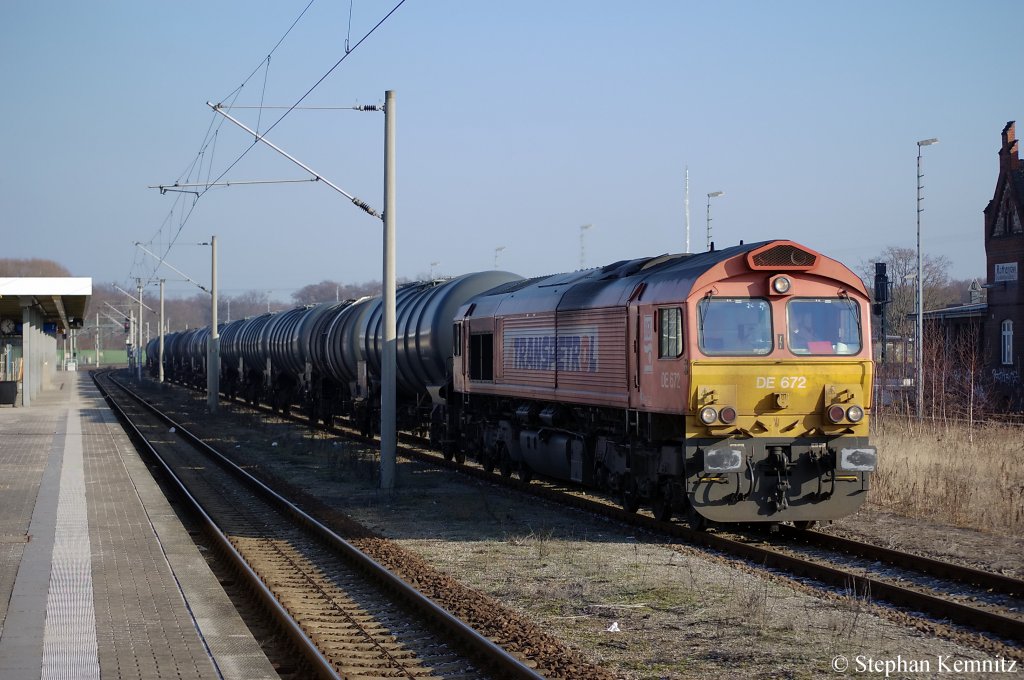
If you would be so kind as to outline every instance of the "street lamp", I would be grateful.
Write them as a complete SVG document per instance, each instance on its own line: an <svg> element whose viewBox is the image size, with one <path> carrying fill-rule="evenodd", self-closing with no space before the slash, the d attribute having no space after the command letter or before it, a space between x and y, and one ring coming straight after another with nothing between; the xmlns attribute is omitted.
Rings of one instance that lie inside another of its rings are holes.
<svg viewBox="0 0 1024 680"><path fill-rule="evenodd" d="M438 261L431 261L430 264L430 272L429 277L432 282L435 276L435 268L441 263Z"/></svg>
<svg viewBox="0 0 1024 680"><path fill-rule="evenodd" d="M594 226L591 224L585 224L580 226L580 269L585 268L585 250L584 237L585 231L590 229Z"/></svg>
<svg viewBox="0 0 1024 680"><path fill-rule="evenodd" d="M503 245L495 248L494 251L494 269L497 270L498 268L498 262L499 254L507 248Z"/></svg>
<svg viewBox="0 0 1024 680"><path fill-rule="evenodd" d="M916 306L917 317L915 343L916 383L916 414L918 419L923 418L924 385L923 378L923 284L921 238L922 188L922 148L938 143L938 138L917 141L918 150L917 161L917 245L916 259L917 269Z"/></svg>
<svg viewBox="0 0 1024 680"><path fill-rule="evenodd" d="M711 199L719 197L723 195L724 191L715 191L707 194L706 232L706 237L707 243L706 248L709 252L711 249L711 220L712 220L710 212Z"/></svg>

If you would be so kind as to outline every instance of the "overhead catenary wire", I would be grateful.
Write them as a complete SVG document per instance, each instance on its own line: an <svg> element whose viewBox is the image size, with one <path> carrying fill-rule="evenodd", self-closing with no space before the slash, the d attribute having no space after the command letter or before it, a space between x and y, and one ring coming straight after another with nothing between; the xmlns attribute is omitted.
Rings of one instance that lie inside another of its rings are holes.
<svg viewBox="0 0 1024 680"><path fill-rule="evenodd" d="M359 39L356 43L346 50L345 54L318 79L296 102L287 108L283 114L261 134L255 135L254 140L215 178L207 182L208 186L197 194L187 212L181 218L174 236L170 239L164 252L164 258L174 245L191 216L200 198L216 185L259 143L260 139L282 122L292 111L297 109L306 98L347 59L349 55L353 52L382 26L407 0L399 0L399 2ZM263 59L260 64L242 83L216 106L232 107L244 85L256 74L267 60ZM269 54L273 53L302 17L312 4L312 0ZM379 217L375 210L365 203L353 197L353 203L370 214ZM365 106L356 110L381 110L379 106ZM210 142L208 138L204 142L203 150L209 146ZM224 99L230 99L232 103L227 103ZM209 138L209 130L214 127L212 123L207 134ZM222 117L224 111L219 111ZM192 168L196 165L193 161Z"/></svg>
<svg viewBox="0 0 1024 680"><path fill-rule="evenodd" d="M315 182L320 180L319 176L310 178L269 180L242 180L221 182L214 184L209 182L187 183L176 183L168 185L150 185L146 188L152 188L159 189L161 193L175 192L184 193L197 193L185 190L189 188L204 188L216 186L225 186L223 187L242 185L273 184L296 183Z"/></svg>
<svg viewBox="0 0 1024 680"><path fill-rule="evenodd" d="M293 104L272 124L260 135L255 135L253 142L213 181L218 182L259 143L260 139L263 138L279 124L294 110L328 77L364 42L404 4L407 0L400 0L395 6L365 34L322 76ZM224 105L220 101L215 105L209 104L216 111ZM222 111L218 111L221 115L225 115Z"/></svg>
<svg viewBox="0 0 1024 680"><path fill-rule="evenodd" d="M213 115L198 152L183 172L178 177L179 181L191 176L198 169L198 176L202 175L202 161L206 155L206 151L210 149L207 168L207 182L213 169L214 153L216 149L217 133L224 122L223 118ZM269 52L267 56L242 82L233 92L227 95L224 99L236 99L244 87L277 50L314 3L316 0L310 0ZM168 239L163 258L169 253L189 218L200 197L196 196L188 212L182 215L175 235ZM159 229L147 243L151 244L163 234L165 228L173 219L175 211L179 208L180 197L172 206L171 210ZM134 272L138 261L138 250L131 268ZM152 279L160 265L158 262L148 278Z"/></svg>

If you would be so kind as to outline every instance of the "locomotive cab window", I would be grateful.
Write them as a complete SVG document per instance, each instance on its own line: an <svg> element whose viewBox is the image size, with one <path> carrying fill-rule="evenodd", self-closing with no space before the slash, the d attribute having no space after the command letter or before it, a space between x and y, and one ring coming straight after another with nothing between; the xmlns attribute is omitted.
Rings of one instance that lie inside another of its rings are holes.
<svg viewBox="0 0 1024 680"><path fill-rule="evenodd" d="M470 370L470 380L478 380L493 381L493 333L483 333L479 334L471 334L469 354Z"/></svg>
<svg viewBox="0 0 1024 680"><path fill-rule="evenodd" d="M751 356L768 355L772 350L772 332L771 305L767 300L755 298L728 298L706 297L698 304L698 325L700 350L706 355Z"/></svg>
<svg viewBox="0 0 1024 680"><path fill-rule="evenodd" d="M683 352L682 312L680 308L659 309L659 358L675 359L681 356Z"/></svg>
<svg viewBox="0 0 1024 680"><path fill-rule="evenodd" d="M859 308L856 302L847 298L791 299L787 305L788 334L790 351L795 354L820 355L854 355L861 351L861 326Z"/></svg>

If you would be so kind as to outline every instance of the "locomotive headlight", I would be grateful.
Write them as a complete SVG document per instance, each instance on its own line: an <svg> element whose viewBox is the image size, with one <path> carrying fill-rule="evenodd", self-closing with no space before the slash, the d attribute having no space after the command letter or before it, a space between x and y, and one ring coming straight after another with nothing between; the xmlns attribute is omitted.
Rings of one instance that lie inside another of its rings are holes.
<svg viewBox="0 0 1024 680"><path fill-rule="evenodd" d="M859 406L855 405L849 407L846 412L846 416L849 421L854 423L858 423L863 419L864 415L864 410Z"/></svg>
<svg viewBox="0 0 1024 680"><path fill-rule="evenodd" d="M714 407L708 406L702 408L699 415L701 421L706 425L710 425L716 421L718 417L718 413Z"/></svg>
<svg viewBox="0 0 1024 680"><path fill-rule="evenodd" d="M785 276L778 276L772 282L772 287L775 292L779 294L785 294L791 289L791 280Z"/></svg>
<svg viewBox="0 0 1024 680"><path fill-rule="evenodd" d="M833 424L837 424L843 421L846 416L846 410L840 405L836 404L829 407L827 414L829 419Z"/></svg>
<svg viewBox="0 0 1024 680"><path fill-rule="evenodd" d="M735 408L727 406L721 409L719 413L719 418L722 423L727 424L731 424L736 421L737 413Z"/></svg>

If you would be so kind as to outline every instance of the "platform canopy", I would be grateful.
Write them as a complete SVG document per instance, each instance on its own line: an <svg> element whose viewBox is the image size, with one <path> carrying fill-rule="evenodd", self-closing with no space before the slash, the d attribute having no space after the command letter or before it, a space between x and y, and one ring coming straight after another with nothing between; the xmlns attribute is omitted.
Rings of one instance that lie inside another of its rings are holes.
<svg viewBox="0 0 1024 680"><path fill-rule="evenodd" d="M14 278L0 278L0 325L8 318L19 324L22 320L23 308L27 306L36 308L44 319L44 323L55 323L59 329L67 330L81 328L92 291L92 279L87 277L18 277Z"/></svg>

